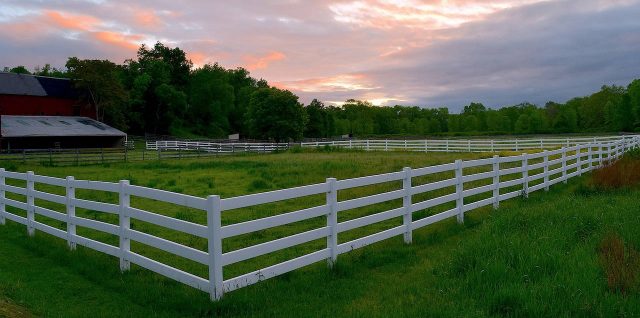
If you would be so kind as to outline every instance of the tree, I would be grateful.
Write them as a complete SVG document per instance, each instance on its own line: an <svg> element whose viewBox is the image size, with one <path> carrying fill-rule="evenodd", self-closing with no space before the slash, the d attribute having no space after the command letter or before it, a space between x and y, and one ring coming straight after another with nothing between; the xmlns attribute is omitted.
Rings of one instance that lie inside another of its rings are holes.
<svg viewBox="0 0 640 318"><path fill-rule="evenodd" d="M26 67L21 65L12 68L7 71L9 72L19 74L31 74L26 68Z"/></svg>
<svg viewBox="0 0 640 318"><path fill-rule="evenodd" d="M278 142L291 139L298 140L302 138L304 129L307 119L303 106L298 101L298 97L289 91L279 89L272 87L264 87L258 89L252 94L249 105L247 123L250 129L252 136L261 139L272 139Z"/></svg>
<svg viewBox="0 0 640 318"><path fill-rule="evenodd" d="M309 137L318 138L323 137L328 137L327 125L328 123L328 113L325 108L325 105L317 99L313 99L310 104L305 107L306 113L308 118L308 122L305 128L304 136Z"/></svg>
<svg viewBox="0 0 640 318"><path fill-rule="evenodd" d="M119 78L119 69L117 65L107 60L81 60L75 57L72 57L67 60L66 66L68 70L68 76L72 79L74 86L80 89L95 106L96 110L96 118L100 121L104 121L121 129L127 129L127 121L125 117L125 102L128 98L127 94Z"/></svg>

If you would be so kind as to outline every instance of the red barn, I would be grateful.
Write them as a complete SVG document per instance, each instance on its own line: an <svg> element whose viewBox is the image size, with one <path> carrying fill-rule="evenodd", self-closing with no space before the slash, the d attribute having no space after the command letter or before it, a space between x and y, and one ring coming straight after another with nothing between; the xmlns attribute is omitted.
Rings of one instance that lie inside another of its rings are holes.
<svg viewBox="0 0 640 318"><path fill-rule="evenodd" d="M90 102L82 101L80 92L75 89L69 79L64 79L20 74L0 72L0 115L19 115L42 116L81 116L96 119L96 109Z"/></svg>

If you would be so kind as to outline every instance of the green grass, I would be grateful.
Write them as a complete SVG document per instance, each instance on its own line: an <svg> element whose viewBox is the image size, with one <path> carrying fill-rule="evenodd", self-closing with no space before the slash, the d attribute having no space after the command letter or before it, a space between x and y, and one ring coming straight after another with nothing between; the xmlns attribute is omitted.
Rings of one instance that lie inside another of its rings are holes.
<svg viewBox="0 0 640 318"><path fill-rule="evenodd" d="M130 273L119 274L117 259L83 248L69 253L65 242L38 232L34 238L27 238L24 226L10 223L0 229L0 307L5 303L24 308L35 315L59 317L109 316L201 317L207 316L443 316L630 316L640 311L637 293L622 295L608 290L606 278L598 262L597 247L604 234L615 231L631 246L640 247L638 190L620 190L608 193L576 191L584 180L577 179L568 186L558 185L549 193L535 192L528 200L518 199L503 203L498 212L485 208L467 213L465 225L459 225L452 219L414 232L414 244L404 246L401 236L340 256L334 271L320 263L229 293L218 303L209 302L208 295L135 266ZM14 169L55 176L75 175L77 179L106 180L132 179L132 183L201 196L216 193L226 197L321 182L327 177L347 178L400 170L404 166L418 167L487 155L468 154L370 153L340 152L288 153L260 156L253 155L199 160L144 162L104 166L50 167L14 165ZM320 196L274 204L256 209L242 209L223 214L225 224L289 211L323 203ZM325 242L317 241L224 268L226 278L322 248ZM225 252L322 225L322 218L225 240ZM205 222L202 213L144 200L133 204L149 210L200 223ZM135 244L133 250L206 277L206 268ZM139 222L133 227L203 249L204 241ZM341 192L341 200L398 188L396 183ZM396 220L342 234L341 242L401 224ZM346 211L340 221L396 207L397 201L375 207ZM111 222L116 221L98 212L78 211L84 216ZM107 201L117 198L81 192L86 198ZM87 230L85 235L108 242L111 238ZM435 209L415 216L422 217L439 212Z"/></svg>

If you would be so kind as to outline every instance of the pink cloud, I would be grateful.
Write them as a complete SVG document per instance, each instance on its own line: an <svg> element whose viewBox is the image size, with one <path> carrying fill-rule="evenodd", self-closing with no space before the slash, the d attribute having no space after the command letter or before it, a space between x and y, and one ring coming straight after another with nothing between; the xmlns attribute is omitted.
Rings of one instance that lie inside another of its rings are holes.
<svg viewBox="0 0 640 318"><path fill-rule="evenodd" d="M252 70L265 69L273 62L282 60L286 58L285 54L281 52L277 51L273 51L264 56L259 56L257 57L250 55L245 56L244 59L247 70Z"/></svg>
<svg viewBox="0 0 640 318"><path fill-rule="evenodd" d="M43 11L43 15L45 18L45 22L65 29L83 31L87 31L101 24L101 20L95 17L87 15L80 15L72 14L65 12L54 11L50 10Z"/></svg>

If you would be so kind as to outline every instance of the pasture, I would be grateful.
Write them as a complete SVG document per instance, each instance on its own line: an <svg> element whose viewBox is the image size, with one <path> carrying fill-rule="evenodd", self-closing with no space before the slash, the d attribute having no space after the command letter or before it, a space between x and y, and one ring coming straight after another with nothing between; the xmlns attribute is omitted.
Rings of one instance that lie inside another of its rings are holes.
<svg viewBox="0 0 640 318"><path fill-rule="evenodd" d="M27 238L24 227L9 223L0 229L3 246L0 257L0 306L5 303L40 316L237 316L317 316L338 315L361 316L417 316L426 315L457 316L587 314L594 310L602 315L632 313L638 305L636 295L609 292L598 260L597 244L612 228L627 242L636 246L640 241L632 229L638 226L636 190L617 190L604 194L584 190L581 185L589 178L571 179L569 186L559 185L548 193L534 193L531 198L507 201L494 213L489 207L469 212L463 226L451 219L414 232L414 244L405 246L399 237L342 255L333 271L319 263L229 294L218 303L210 303L208 295L134 266L131 272L120 274L115 259L81 247L75 252L67 251L65 242L38 232L35 238ZM404 166L419 167L451 162L456 159L485 158L492 154L365 153L331 150L321 151L166 161L71 167L45 167L38 165L11 164L5 168L14 171L32 170L39 174L62 177L73 174L77 179L111 181L127 179L133 184L199 196L215 193L227 197L324 182L327 177L350 178L401 170ZM291 226L249 234L225 243L224 249L237 249L316 226L321 220L312 220ZM314 241L291 250L274 253L226 268L225 273L242 273L301 254L325 243ZM196 223L205 222L205 216L186 209L174 209L169 205L142 200L137 205ZM278 213L285 205L276 203L265 208L240 210L223 218L223 225ZM174 266L197 273L207 272L200 264L172 258L170 254L143 246L131 246L144 253L164 260ZM139 222L131 226L198 248L206 242ZM396 189L397 183L345 192L341 200ZM355 209L340 217L348 219L392 208L399 202L390 202L376 208ZM394 224L382 223L345 235L344 240L379 231ZM308 206L324 199L311 197L286 202L287 210ZM110 216L87 210L76 213L95 220L115 222ZM117 198L88 192L77 196L114 202ZM114 238L86 229L84 235L107 242ZM613 205L616 213L607 213Z"/></svg>

